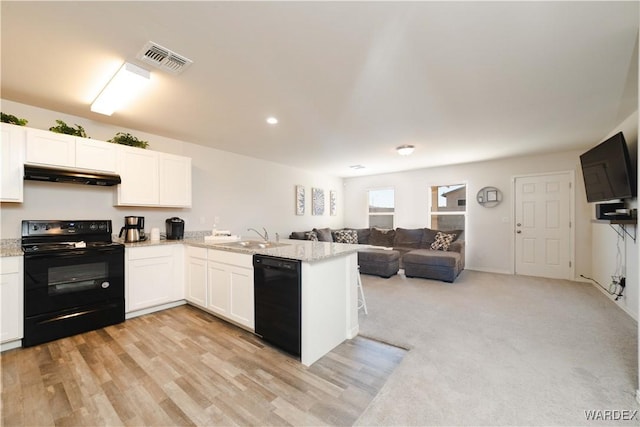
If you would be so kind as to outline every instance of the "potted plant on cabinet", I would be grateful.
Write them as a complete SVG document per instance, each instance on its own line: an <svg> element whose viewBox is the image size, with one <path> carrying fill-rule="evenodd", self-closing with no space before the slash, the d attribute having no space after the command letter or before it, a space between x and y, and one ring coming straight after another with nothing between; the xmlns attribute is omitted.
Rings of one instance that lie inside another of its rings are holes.
<svg viewBox="0 0 640 427"><path fill-rule="evenodd" d="M144 149L148 147L148 142L139 139L129 133L119 132L111 139L107 141L109 142L124 145L140 148Z"/></svg>
<svg viewBox="0 0 640 427"><path fill-rule="evenodd" d="M1 122L20 126L25 126L28 122L28 120L21 118L17 118L16 116L0 112L0 120Z"/></svg>
<svg viewBox="0 0 640 427"><path fill-rule="evenodd" d="M56 120L57 126L50 127L49 130L53 132L58 133L81 137L85 138L89 138L86 133L83 127L77 124L75 128L67 125L64 121L60 120Z"/></svg>

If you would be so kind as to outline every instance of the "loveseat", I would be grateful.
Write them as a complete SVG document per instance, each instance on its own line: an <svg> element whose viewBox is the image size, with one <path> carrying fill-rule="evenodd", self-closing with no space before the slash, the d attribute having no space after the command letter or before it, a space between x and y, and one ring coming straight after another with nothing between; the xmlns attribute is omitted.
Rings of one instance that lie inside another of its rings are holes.
<svg viewBox="0 0 640 427"><path fill-rule="evenodd" d="M408 229L401 228L389 229L368 228L356 229L349 228L334 230L325 228L299 232L292 232L289 239L310 240L368 245L359 252L359 265L361 273L378 275L386 278L397 273L398 268L403 268L406 277L418 277L453 282L464 268L465 262L465 243L462 238L463 234L462 230L445 231L433 230L428 228ZM385 255L381 248L389 249Z"/></svg>

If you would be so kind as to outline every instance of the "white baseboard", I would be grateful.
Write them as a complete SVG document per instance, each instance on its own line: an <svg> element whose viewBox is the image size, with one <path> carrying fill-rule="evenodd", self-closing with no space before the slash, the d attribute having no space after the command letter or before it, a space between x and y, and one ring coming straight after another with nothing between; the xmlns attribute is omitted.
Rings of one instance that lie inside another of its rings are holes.
<svg viewBox="0 0 640 427"><path fill-rule="evenodd" d="M358 335L359 331L359 325L356 325L356 326L347 331L347 337L348 339L352 339L356 337Z"/></svg>
<svg viewBox="0 0 640 427"><path fill-rule="evenodd" d="M20 338L19 340L11 341L0 344L0 352L2 352L13 349L22 347L22 341Z"/></svg>
<svg viewBox="0 0 640 427"><path fill-rule="evenodd" d="M186 304L186 300L181 300L174 302L168 303L135 311L130 312L125 314L125 319L129 319L159 311L164 310Z"/></svg>
<svg viewBox="0 0 640 427"><path fill-rule="evenodd" d="M513 275L513 272L505 270L491 269L486 268L482 267L465 266L465 270L469 270L481 272L498 274Z"/></svg>
<svg viewBox="0 0 640 427"><path fill-rule="evenodd" d="M633 319L637 322L638 322L638 317L635 313L631 312L628 308L621 304L615 301L613 297L598 285L592 282L588 282L586 283L591 283L592 285L593 286L606 296L609 300L619 308L621 309Z"/></svg>
<svg viewBox="0 0 640 427"><path fill-rule="evenodd" d="M639 404L640 402L640 389L639 389L637 390L636 391L636 396L635 396L637 401L638 401Z"/></svg>

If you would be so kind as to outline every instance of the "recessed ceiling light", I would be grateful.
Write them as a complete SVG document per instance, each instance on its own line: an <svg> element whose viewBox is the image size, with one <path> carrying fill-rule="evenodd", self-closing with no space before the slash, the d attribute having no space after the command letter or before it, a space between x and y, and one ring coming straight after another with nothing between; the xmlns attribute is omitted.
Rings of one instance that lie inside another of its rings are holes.
<svg viewBox="0 0 640 427"><path fill-rule="evenodd" d="M266 120L267 123L273 125L277 124L278 123L278 119L275 117L268 117Z"/></svg>
<svg viewBox="0 0 640 427"><path fill-rule="evenodd" d="M358 164L357 165L353 165L349 166L350 168L355 170L364 169L365 167L365 166Z"/></svg>
<svg viewBox="0 0 640 427"><path fill-rule="evenodd" d="M403 145L396 148L398 154L405 156L409 155L413 153L415 147L412 145Z"/></svg>

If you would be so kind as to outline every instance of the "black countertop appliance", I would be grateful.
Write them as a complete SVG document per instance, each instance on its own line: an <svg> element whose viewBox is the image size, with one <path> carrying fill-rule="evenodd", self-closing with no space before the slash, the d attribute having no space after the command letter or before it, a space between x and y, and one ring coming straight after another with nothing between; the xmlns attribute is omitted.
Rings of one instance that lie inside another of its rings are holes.
<svg viewBox="0 0 640 427"><path fill-rule="evenodd" d="M177 217L172 217L165 220L166 228L166 240L182 240L184 237L184 233L185 221Z"/></svg>

